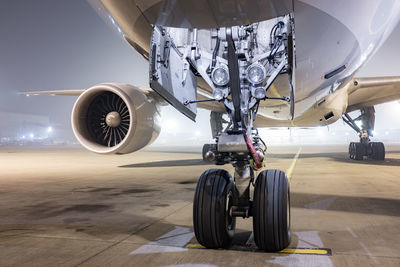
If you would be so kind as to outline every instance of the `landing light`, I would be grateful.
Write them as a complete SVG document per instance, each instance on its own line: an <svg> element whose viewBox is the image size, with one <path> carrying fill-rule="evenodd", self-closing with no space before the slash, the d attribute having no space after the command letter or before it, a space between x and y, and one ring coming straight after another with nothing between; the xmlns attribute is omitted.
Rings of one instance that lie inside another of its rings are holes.
<svg viewBox="0 0 400 267"><path fill-rule="evenodd" d="M254 63L248 67L246 72L247 74L247 79L253 84L260 84L265 80L266 76L266 72L265 68L262 64L258 63Z"/></svg>
<svg viewBox="0 0 400 267"><path fill-rule="evenodd" d="M264 99L266 95L266 92L264 88L263 87L259 87L255 89L254 90L254 94L253 96L257 99Z"/></svg>
<svg viewBox="0 0 400 267"><path fill-rule="evenodd" d="M224 92L220 89L215 89L213 93L213 98L218 101L222 100L224 97Z"/></svg>
<svg viewBox="0 0 400 267"><path fill-rule="evenodd" d="M227 66L223 64L221 64L214 69L211 74L211 78L214 84L218 86L224 86L228 84L229 80L229 70Z"/></svg>

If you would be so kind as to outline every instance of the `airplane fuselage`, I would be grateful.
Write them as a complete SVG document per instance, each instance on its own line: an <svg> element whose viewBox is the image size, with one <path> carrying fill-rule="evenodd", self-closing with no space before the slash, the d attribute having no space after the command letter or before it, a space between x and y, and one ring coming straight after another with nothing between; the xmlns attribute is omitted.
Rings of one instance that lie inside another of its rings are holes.
<svg viewBox="0 0 400 267"><path fill-rule="evenodd" d="M213 28L261 21L290 12L294 12L296 61L295 68L295 115L292 121L289 115L289 105L281 101L264 101L261 105L259 111L261 118L257 118L255 125L260 127L273 126L313 126L330 124L339 119L346 110L348 102L346 87L356 72L387 38L400 19L400 0L329 1L307 0L289 1L270 1L270 7L266 6L265 1L252 0L247 1L244 10L237 1L217 1L211 6L202 0L184 1L137 0L129 1L94 0L95 7L117 30L134 49L148 59L151 35L153 30L151 24L188 28ZM288 96L288 87L286 79L277 79L274 85L268 93L272 96ZM203 88L198 90L212 91Z"/></svg>

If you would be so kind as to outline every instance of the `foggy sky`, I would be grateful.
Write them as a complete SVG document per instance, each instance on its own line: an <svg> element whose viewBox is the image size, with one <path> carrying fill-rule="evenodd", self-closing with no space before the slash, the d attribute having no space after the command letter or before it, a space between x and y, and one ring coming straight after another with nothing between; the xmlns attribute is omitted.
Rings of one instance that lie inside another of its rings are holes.
<svg viewBox="0 0 400 267"><path fill-rule="evenodd" d="M40 90L73 89L86 88L101 82L116 82L129 83L137 86L146 85L148 80L147 62L123 41L94 11L86 1L80 0L1 0L0 5L0 111L15 112L44 115L48 115L52 124L65 127L71 134L70 115L75 97L32 96L28 97L17 95L19 91ZM400 27L397 27L394 33L378 52L356 76L377 76L400 75L400 53L398 46L400 39ZM393 125L393 120L397 120L394 127L400 128L400 124L390 105L377 106L377 127L386 128ZM182 133L189 127L179 127L193 123L170 108L162 112L176 118L174 135ZM191 129L202 134L206 130L209 137L209 123L208 112L200 110L198 121ZM331 127L344 127L342 121Z"/></svg>

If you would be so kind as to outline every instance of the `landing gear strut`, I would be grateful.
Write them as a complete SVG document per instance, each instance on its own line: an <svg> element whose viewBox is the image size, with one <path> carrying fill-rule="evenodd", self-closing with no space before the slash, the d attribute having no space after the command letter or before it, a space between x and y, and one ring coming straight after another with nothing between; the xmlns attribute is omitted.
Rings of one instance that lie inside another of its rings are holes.
<svg viewBox="0 0 400 267"><path fill-rule="evenodd" d="M366 157L376 160L385 160L385 148L383 142L371 142L369 138L373 136L374 125L375 121L375 112L374 107L366 107L361 109L361 115L353 120L349 114L345 113L342 119L347 124L358 133L360 138L360 142L351 142L349 146L349 158L356 160L362 160ZM359 124L355 123L358 121L362 122Z"/></svg>

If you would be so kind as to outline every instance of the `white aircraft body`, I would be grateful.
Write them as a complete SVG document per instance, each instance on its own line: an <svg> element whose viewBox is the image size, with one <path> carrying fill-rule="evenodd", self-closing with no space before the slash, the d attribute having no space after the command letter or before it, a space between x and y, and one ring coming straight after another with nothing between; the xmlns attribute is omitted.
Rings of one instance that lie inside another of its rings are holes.
<svg viewBox="0 0 400 267"><path fill-rule="evenodd" d="M349 157L358 161L366 157L384 161L385 151L383 143L370 141L373 132L375 117L374 105L400 99L400 77L382 77L364 78L355 76L357 71L374 53L388 37L400 19L400 0L394 0L212 0L88 0L97 12L139 53L149 61L149 88L113 83L99 84L85 90L57 91L35 91L26 94L80 95L72 111L72 124L75 135L82 145L91 151L104 154L122 154L136 151L150 144L160 134L159 107L168 103L194 121L197 107L211 110L211 126L215 143L203 145L203 158L218 165L231 163L236 168L233 177L226 171L219 169L208 170L201 175L195 194L193 218L196 237L201 244L209 248L228 247L234 233L236 217L253 217L254 235L257 246L266 251L278 251L290 244L290 204L289 185L285 174L278 170L262 170L256 180L253 172L264 167L265 144L258 134L256 127L311 127L331 124L341 118L360 135L360 142L349 144ZM348 113L359 109L362 114L357 118L352 118Z"/></svg>

